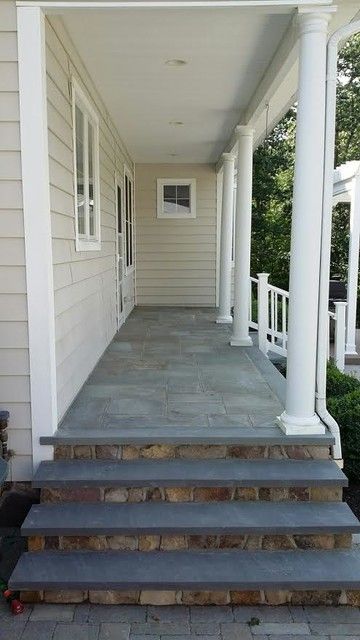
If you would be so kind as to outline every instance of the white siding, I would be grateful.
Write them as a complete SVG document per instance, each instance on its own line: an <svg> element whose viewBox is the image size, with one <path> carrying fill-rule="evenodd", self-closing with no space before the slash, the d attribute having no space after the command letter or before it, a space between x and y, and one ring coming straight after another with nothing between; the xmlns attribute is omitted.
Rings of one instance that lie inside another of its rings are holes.
<svg viewBox="0 0 360 640"><path fill-rule="evenodd" d="M31 428L27 315L25 261L21 174L17 54L16 13L15 0L1 0L0 5L0 409L10 411L9 447L15 454L10 463L10 479L18 481L31 479Z"/></svg>
<svg viewBox="0 0 360 640"><path fill-rule="evenodd" d="M47 20L46 36L49 148L50 190L52 225L55 301L57 381L59 418L62 417L111 340L116 330L116 292L115 269L116 230L114 177L116 167L122 171L124 161L132 167L132 162L122 144L101 100L66 33L61 22L56 18ZM75 252L75 235L71 95L71 79L74 75L95 106L100 119L101 251Z"/></svg>
<svg viewBox="0 0 360 640"><path fill-rule="evenodd" d="M166 305L176 305L215 306L216 267L216 174L214 165L185 164L181 165L161 165L144 164L136 166L136 202L137 296L137 304ZM197 206L197 219L186 220L176 219L169 220L157 219L157 205L156 200L157 178L196 178Z"/></svg>

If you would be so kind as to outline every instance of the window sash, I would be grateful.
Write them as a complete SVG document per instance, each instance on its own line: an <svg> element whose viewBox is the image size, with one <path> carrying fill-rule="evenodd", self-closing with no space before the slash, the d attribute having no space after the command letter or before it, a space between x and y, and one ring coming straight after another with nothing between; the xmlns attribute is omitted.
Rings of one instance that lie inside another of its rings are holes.
<svg viewBox="0 0 360 640"><path fill-rule="evenodd" d="M91 105L87 106L87 101L74 80L73 89L73 102L74 152L74 168L75 198L76 230L77 250L100 249L100 209L99 200L100 196L99 151L99 133L97 116L92 110ZM79 197L82 193L83 199L83 214L80 214ZM81 151L81 158L78 156ZM90 204L90 197L93 203Z"/></svg>

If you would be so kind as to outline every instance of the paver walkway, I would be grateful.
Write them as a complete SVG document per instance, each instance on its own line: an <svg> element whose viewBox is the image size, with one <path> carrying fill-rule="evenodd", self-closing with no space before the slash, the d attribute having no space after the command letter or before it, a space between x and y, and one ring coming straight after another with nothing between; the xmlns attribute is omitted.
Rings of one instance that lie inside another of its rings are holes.
<svg viewBox="0 0 360 640"><path fill-rule="evenodd" d="M68 429L123 427L171 427L182 426L215 427L230 426L257 427L275 425L276 416L282 411L282 405L269 387L269 381L253 362L250 352L260 355L257 349L240 349L229 346L230 326L215 324L216 313L214 309L188 308L136 308L120 330L92 373L63 421L61 428Z"/></svg>
<svg viewBox="0 0 360 640"><path fill-rule="evenodd" d="M28 606L23 614L16 617L11 615L2 603L0 609L0 640L301 640L351 640L360 639L360 612L359 608L339 607L191 607L159 607L83 605L42 605Z"/></svg>

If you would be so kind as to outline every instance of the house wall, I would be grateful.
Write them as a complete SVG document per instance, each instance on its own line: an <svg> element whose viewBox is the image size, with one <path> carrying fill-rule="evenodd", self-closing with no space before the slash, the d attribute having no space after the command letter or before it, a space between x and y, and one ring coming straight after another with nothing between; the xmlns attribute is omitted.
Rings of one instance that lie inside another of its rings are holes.
<svg viewBox="0 0 360 640"><path fill-rule="evenodd" d="M25 480L31 476L31 427L28 344L25 257L22 198L20 145L16 11L15 0L1 0L0 5L0 410L10 411L9 446L15 454L10 463L10 480Z"/></svg>
<svg viewBox="0 0 360 640"><path fill-rule="evenodd" d="M216 174L214 165L190 164L177 165L173 164L136 164L136 242L137 264L136 277L137 305L175 305L214 306L216 285L216 221L217 203ZM196 219L187 220L177 219L166 220L157 218L157 178L173 178L196 178L197 206L197 214Z"/></svg>
<svg viewBox="0 0 360 640"><path fill-rule="evenodd" d="M58 406L59 417L62 417L111 340L116 330L116 284L115 265L116 243L115 192L114 184L115 170L122 172L124 163L132 167L132 162L122 143L110 118L61 22L57 17L46 20L46 53L48 109L50 189L54 276L56 350ZM73 75L91 99L98 113L100 122L100 169L101 251L75 252L75 229L72 137L71 80Z"/></svg>

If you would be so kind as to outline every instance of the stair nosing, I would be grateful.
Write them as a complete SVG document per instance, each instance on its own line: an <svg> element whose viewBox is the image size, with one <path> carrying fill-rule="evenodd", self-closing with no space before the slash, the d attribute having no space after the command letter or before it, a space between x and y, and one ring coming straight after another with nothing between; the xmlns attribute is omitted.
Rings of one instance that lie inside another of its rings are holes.
<svg viewBox="0 0 360 640"><path fill-rule="evenodd" d="M360 523L347 505L341 502L325 502L321 503L305 502L269 502L255 501L244 502L233 501L229 502L169 503L165 502L121 503L44 503L32 506L21 528L22 536L44 535L53 536L126 535L174 535L179 534L202 535L253 535L261 533L265 535L296 535L328 533L355 533L360 531ZM286 520L290 517L300 521L291 524ZM171 524L171 519L174 515L178 520ZM152 523L147 522L149 516L153 518ZM112 524L106 523L106 517L111 520ZM48 516L51 525L45 523ZM71 520L71 524L66 524L67 520Z"/></svg>
<svg viewBox="0 0 360 640"><path fill-rule="evenodd" d="M172 590L256 590L260 589L295 590L360 589L360 558L358 551L259 551L241 550L217 551L159 551L138 552L108 551L56 551L28 552L22 555L9 581L9 588L16 590L75 590L79 589L102 590L127 590L131 589Z"/></svg>
<svg viewBox="0 0 360 640"><path fill-rule="evenodd" d="M196 428L192 427L159 427L107 428L63 430L59 429L51 436L40 436L40 444L46 445L70 444L94 444L103 445L107 444L140 445L157 444L190 445L195 444L249 445L253 444L264 446L270 445L329 446L334 444L335 440L330 431L324 435L301 435L287 436L270 425L257 429L242 426L236 427L209 428L205 427Z"/></svg>
<svg viewBox="0 0 360 640"><path fill-rule="evenodd" d="M220 459L183 459L177 458L168 460L160 459L115 460L62 460L41 462L32 482L34 488L79 486L86 487L163 487L197 486L202 487L320 487L343 487L348 485L348 479L332 460L315 460L263 459L252 460L232 458ZM82 473L87 468L88 472L82 478ZM57 472L60 477L56 478L52 474ZM260 471L266 468L266 476ZM289 477L289 472L297 477ZM70 469L73 475L69 477ZM274 477L269 477L272 471ZM321 475L325 469L325 476Z"/></svg>

